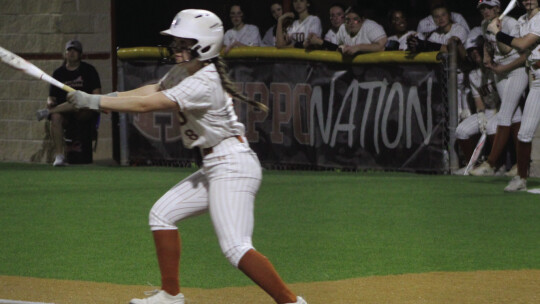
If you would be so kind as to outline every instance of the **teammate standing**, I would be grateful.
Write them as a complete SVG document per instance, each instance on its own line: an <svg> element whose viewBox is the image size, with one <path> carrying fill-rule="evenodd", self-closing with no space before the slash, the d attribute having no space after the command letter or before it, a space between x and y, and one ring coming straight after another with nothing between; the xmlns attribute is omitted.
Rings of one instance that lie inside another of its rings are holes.
<svg viewBox="0 0 540 304"><path fill-rule="evenodd" d="M230 12L230 17L233 27L225 32L224 39L223 43L225 47L224 53L227 54L232 48L246 46L261 46L261 40L260 36L259 29L256 25L248 24L244 24L244 13L240 5L231 5Z"/></svg>
<svg viewBox="0 0 540 304"><path fill-rule="evenodd" d="M476 176L494 175L497 168L501 165L502 156L511 134L517 146L517 134L520 128L521 116L521 110L519 107L519 102L524 91L526 90L528 81L527 74L524 66L526 54L520 54L514 49L497 41L495 35L488 31L487 27L490 21L498 18L500 11L500 7L499 0L480 0L477 6L483 17L482 28L486 44L484 48L484 65L495 73L497 84L497 89L501 98L501 105L497 117L498 124L496 134L492 144L492 148L487 160L469 173ZM519 34L519 27L517 22L513 17L505 16L501 22L503 31L514 36Z"/></svg>
<svg viewBox="0 0 540 304"><path fill-rule="evenodd" d="M116 97L89 95L79 91L68 95L69 101L79 108L125 112L144 112L171 109L178 112L183 143L188 148L199 148L203 157L202 168L173 187L156 202L150 211L149 222L154 238L162 280L162 290L147 299L132 299L131 304L184 304L184 297L180 292L179 277L180 239L176 223L189 217L209 212L223 253L230 263L242 271L272 297L278 303L307 303L302 298L294 295L284 283L268 259L253 248L252 241L254 222L254 202L262 177L261 167L256 155L250 148L244 136L244 126L237 120L229 94L262 110L268 110L265 105L248 99L236 91L234 85L227 76L226 65L219 56L223 40L223 26L221 20L210 11L189 9L178 12L169 29L161 34L173 36L174 42L172 46L177 66L183 67L190 75L172 88L160 90L161 83L142 87L128 92L119 92Z"/></svg>
<svg viewBox="0 0 540 304"><path fill-rule="evenodd" d="M494 34L498 42L501 42L519 51L528 53L527 61L526 63L529 68L529 74L530 86L523 113L521 124L518 135L517 150L518 175L512 179L505 189L505 191L511 192L523 190L527 189L526 185L531 157L532 139L540 121L540 22L539 5L538 0L521 0L521 1L527 12L517 20L520 28L519 37L514 37L502 31L501 21L496 18L488 25L488 30Z"/></svg>
<svg viewBox="0 0 540 304"><path fill-rule="evenodd" d="M309 8L311 5L311 0L293 0L293 4L294 10L298 16L298 19L294 20L290 27L286 27L287 19L293 19L296 15L294 13L290 12L285 13L278 18L278 22L276 28L276 48L289 48L293 47L300 48L304 48L310 34L314 34L321 38L322 32L322 26L319 17L309 14ZM284 35L285 32L287 36Z"/></svg>

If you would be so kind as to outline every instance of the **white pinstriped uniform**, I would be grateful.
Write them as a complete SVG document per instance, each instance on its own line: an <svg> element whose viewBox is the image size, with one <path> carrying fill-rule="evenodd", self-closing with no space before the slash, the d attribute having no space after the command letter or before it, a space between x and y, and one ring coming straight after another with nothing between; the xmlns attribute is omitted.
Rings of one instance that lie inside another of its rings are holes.
<svg viewBox="0 0 540 304"><path fill-rule="evenodd" d="M423 34L424 36L428 36L429 34L437 29L437 25L436 25L433 17L431 14L419 21L417 28L417 32ZM470 28L467 22L464 17L460 14L455 12L451 12L450 14L451 16L451 20L455 23L459 24L468 31L470 31Z"/></svg>
<svg viewBox="0 0 540 304"><path fill-rule="evenodd" d="M496 130L496 119L497 107L499 103L499 97L497 92L493 75L490 71L484 71L479 68L469 72L469 82L472 96L476 98L481 98L485 106L485 116L488 121L486 132L489 135L495 134ZM469 138L474 135L480 133L478 121L478 114L473 114L461 122L456 129L456 138L464 140Z"/></svg>
<svg viewBox="0 0 540 304"><path fill-rule="evenodd" d="M465 43L468 37L468 30L464 27L457 23L453 23L451 28L449 32L445 33L437 30L429 34L426 39L431 42L437 43L442 45L446 45L451 37L458 37L462 43ZM469 106L466 100L466 94L465 75L459 67L457 71L458 101L458 113L469 110Z"/></svg>
<svg viewBox="0 0 540 304"><path fill-rule="evenodd" d="M423 36L419 36L422 34L417 34L416 32L412 31L408 31L408 32L404 34L400 37L397 37L397 35L393 35L389 37L388 36L388 41L392 40L393 41L397 41L399 44L399 50L407 50L408 47L407 42L407 38L411 35L417 35L421 40Z"/></svg>
<svg viewBox="0 0 540 304"><path fill-rule="evenodd" d="M287 28L287 33L291 40L295 43L299 43L303 44L306 38L312 33L316 34L318 37L322 37L322 26L319 17L312 15L310 15L301 22L298 19L294 20L291 26Z"/></svg>
<svg viewBox="0 0 540 304"><path fill-rule="evenodd" d="M244 26L239 30L232 28L226 31L224 35L224 39L223 42L224 46L228 46L232 44L237 41L245 45L250 46L261 46L261 39L259 30L257 26L249 24L244 24Z"/></svg>
<svg viewBox="0 0 540 304"><path fill-rule="evenodd" d="M531 52L527 59L527 62L530 67L530 86L523 113L522 123L518 135L518 139L523 142L531 142L540 121L540 69L539 69L533 65L540 60L540 45L538 42L530 48ZM540 38L540 13L537 13L529 20L526 15L521 16L518 20L520 27L520 36L522 37L530 33L534 34Z"/></svg>
<svg viewBox="0 0 540 304"><path fill-rule="evenodd" d="M176 223L186 218L208 212L214 226L222 251L232 265L237 267L242 256L253 247L251 240L254 223L254 202L262 177L262 170L256 154L251 150L244 137L242 144L237 137L244 134L244 126L237 121L231 100L221 86L220 78L215 66L210 64L184 80L174 87L162 92L168 98L178 103L180 110L180 120L183 142L186 147L212 148L213 152L204 156L202 168L173 187L156 202L150 211L149 222L152 231L159 230L177 230Z"/></svg>
<svg viewBox="0 0 540 304"><path fill-rule="evenodd" d="M331 29L329 29L325 35L324 40L330 42L334 44L338 44L337 41L337 31L335 31ZM338 29L339 31L339 28Z"/></svg>
<svg viewBox="0 0 540 304"><path fill-rule="evenodd" d="M344 45L351 46L361 44L371 44L387 36L386 33L381 25L374 21L369 19L365 19L360 29L357 34L352 38L346 30L345 24L341 25L338 31L337 36L338 45Z"/></svg>
<svg viewBox="0 0 540 304"><path fill-rule="evenodd" d="M521 110L518 106L521 97L527 86L528 79L525 67L523 66L515 69L504 74L499 74L495 75L497 83L497 88L501 98L501 106L497 115L498 125L507 126L520 121L516 116L521 116ZM483 35L486 42L494 52L494 62L501 65L508 64L520 57L519 53L514 48L507 54L502 54L497 45L496 37L491 32L487 31L487 26L490 22L485 20L482 24ZM503 32L513 36L519 36L519 26L517 21L511 17L505 16L501 22Z"/></svg>

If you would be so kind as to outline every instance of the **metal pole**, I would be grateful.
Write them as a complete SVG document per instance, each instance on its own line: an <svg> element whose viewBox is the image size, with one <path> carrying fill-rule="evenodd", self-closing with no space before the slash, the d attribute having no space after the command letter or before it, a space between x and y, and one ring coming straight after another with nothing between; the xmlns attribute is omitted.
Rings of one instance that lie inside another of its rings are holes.
<svg viewBox="0 0 540 304"><path fill-rule="evenodd" d="M451 40L449 46L449 54L448 77L448 84L447 88L448 92L449 122L448 124L450 139L448 150L449 152L449 158L450 172L458 169L459 165L458 155L454 148L456 140L455 132L458 124L458 97L457 74L457 47L455 41Z"/></svg>
<svg viewBox="0 0 540 304"><path fill-rule="evenodd" d="M129 155L128 132L128 122L127 113L119 113L119 122L118 120L119 128L120 152L120 166L129 166ZM124 74L123 63L119 62L118 69L118 91L125 91Z"/></svg>

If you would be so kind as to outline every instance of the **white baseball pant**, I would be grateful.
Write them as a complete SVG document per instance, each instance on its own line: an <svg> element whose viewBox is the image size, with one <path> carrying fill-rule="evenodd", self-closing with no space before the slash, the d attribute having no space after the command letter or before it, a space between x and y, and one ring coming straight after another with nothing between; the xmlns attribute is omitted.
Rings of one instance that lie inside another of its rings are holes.
<svg viewBox="0 0 540 304"><path fill-rule="evenodd" d="M497 82L497 90L500 96L501 104L499 111L497 115L498 121L498 125L503 126L509 126L513 123L517 122L514 116L516 113L520 99L523 93L527 89L528 77L524 67L520 67L502 76L500 75L495 75Z"/></svg>
<svg viewBox="0 0 540 304"><path fill-rule="evenodd" d="M213 147L213 152L203 157L203 167L173 187L156 202L150 211L149 222L152 231L159 230L173 230L177 229L176 223L186 218L209 212L222 252L232 265L237 267L240 260L246 252L253 248L252 241L252 236L254 225L254 201L262 179L262 170L256 154L250 149L248 143L242 143L235 137L230 137Z"/></svg>
<svg viewBox="0 0 540 304"><path fill-rule="evenodd" d="M461 122L456 129L456 138L462 140L467 139L481 132L478 123L478 114L473 114ZM486 133L489 135L495 134L496 130L496 111L489 109L485 111L485 115L488 122L486 129ZM494 131L491 134L490 131ZM495 125L495 128L492 126Z"/></svg>
<svg viewBox="0 0 540 304"><path fill-rule="evenodd" d="M532 142L533 138L540 121L540 70L538 69L534 71L531 71L531 78L533 79L530 83L530 89L525 103L521 125L518 134L518 139L523 142L527 143Z"/></svg>

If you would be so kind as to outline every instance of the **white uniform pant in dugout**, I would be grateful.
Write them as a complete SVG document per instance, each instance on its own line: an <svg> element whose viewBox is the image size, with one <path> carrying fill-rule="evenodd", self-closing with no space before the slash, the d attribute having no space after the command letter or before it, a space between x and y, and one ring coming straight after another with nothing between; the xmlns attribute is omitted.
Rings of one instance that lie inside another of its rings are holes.
<svg viewBox="0 0 540 304"><path fill-rule="evenodd" d="M540 69L532 69L530 72L530 89L524 107L522 121L518 135L518 139L523 142L532 142L535 133L538 126L540 122Z"/></svg>
<svg viewBox="0 0 540 304"><path fill-rule="evenodd" d="M254 225L254 201L262 179L262 170L256 154L252 151L247 143L240 142L237 137L229 137L212 148L212 153L203 157L203 167L176 185L165 194L155 203L150 212L149 222L152 231L159 230L177 230L176 223L186 218L204 213L208 211L215 229L222 251L231 264L236 267L244 254L253 248L251 239Z"/></svg>

